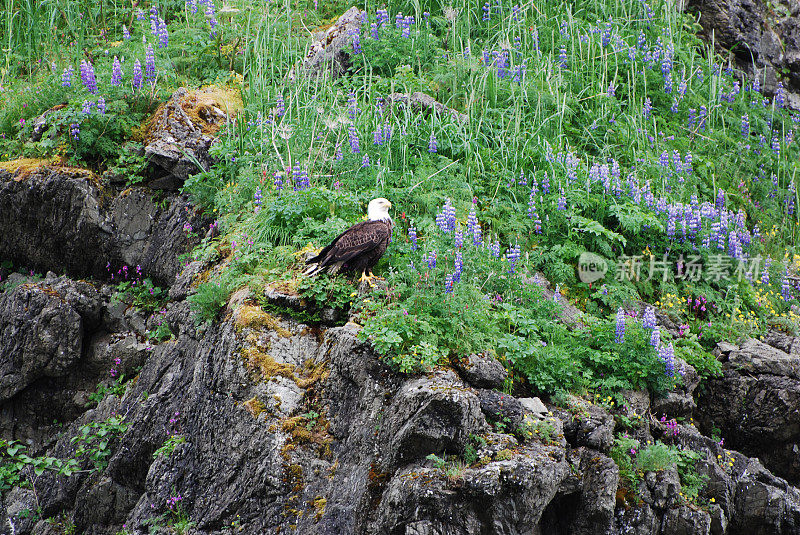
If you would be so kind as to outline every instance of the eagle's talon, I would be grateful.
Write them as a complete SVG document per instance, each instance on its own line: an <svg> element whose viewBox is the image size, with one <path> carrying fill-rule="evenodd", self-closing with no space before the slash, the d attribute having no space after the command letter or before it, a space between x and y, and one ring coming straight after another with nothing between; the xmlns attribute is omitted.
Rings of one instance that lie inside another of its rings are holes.
<svg viewBox="0 0 800 535"><path fill-rule="evenodd" d="M367 275L366 272L362 272L362 274L360 278L358 280L359 285L363 282L367 282L367 283L370 287L374 287L374 282L373 284L372 279L376 278L381 279L370 273L370 275Z"/></svg>

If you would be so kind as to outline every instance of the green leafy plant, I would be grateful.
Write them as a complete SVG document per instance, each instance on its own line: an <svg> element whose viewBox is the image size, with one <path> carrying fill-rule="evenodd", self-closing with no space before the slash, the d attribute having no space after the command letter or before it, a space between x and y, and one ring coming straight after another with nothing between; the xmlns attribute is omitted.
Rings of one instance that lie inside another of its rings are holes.
<svg viewBox="0 0 800 535"><path fill-rule="evenodd" d="M95 471L103 471L108 463L108 458L112 452L111 445L112 441L127 430L130 424L123 421L125 417L113 416L102 422L92 422L81 426L78 430L78 434L70 440L76 445L75 458L88 461Z"/></svg>
<svg viewBox="0 0 800 535"><path fill-rule="evenodd" d="M186 438L182 435L173 434L169 436L165 442L153 453L153 458L157 459L161 457L170 457L171 455L178 446L186 442Z"/></svg>
<svg viewBox="0 0 800 535"><path fill-rule="evenodd" d="M88 396L88 401L84 406L89 407L94 406L98 404L105 398L110 395L114 395L118 397L122 397L126 391L127 385L124 374L119 376L110 384L98 383L96 391L92 393Z"/></svg>
<svg viewBox="0 0 800 535"><path fill-rule="evenodd" d="M163 289L153 284L152 280L149 277L142 279L125 280L117 285L112 299L124 302L146 313L152 313L162 308L167 298L167 292Z"/></svg>
<svg viewBox="0 0 800 535"><path fill-rule="evenodd" d="M230 291L221 283L206 282L198 286L196 293L187 297L190 303L198 323L205 323L216 319L220 311L226 305Z"/></svg>

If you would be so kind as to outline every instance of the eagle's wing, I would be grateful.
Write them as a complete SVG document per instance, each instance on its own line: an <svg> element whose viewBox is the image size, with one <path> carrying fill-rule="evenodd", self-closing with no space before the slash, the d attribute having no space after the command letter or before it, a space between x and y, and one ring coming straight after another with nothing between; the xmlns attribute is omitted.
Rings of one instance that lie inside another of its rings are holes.
<svg viewBox="0 0 800 535"><path fill-rule="evenodd" d="M387 225L380 221L365 221L352 226L341 234L329 245L322 250L319 255L307 261L308 264L318 262L322 267L339 262L346 262L379 246L383 240L388 239L389 229Z"/></svg>

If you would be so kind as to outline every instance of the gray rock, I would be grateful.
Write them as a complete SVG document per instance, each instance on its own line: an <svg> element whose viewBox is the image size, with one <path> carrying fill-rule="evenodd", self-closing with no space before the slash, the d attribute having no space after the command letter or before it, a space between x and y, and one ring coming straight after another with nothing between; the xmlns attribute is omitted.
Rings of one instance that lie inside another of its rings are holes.
<svg viewBox="0 0 800 535"><path fill-rule="evenodd" d="M538 418L542 418L547 415L549 411L542 401L537 397L531 398L519 398L520 403L524 409L524 410Z"/></svg>
<svg viewBox="0 0 800 535"><path fill-rule="evenodd" d="M153 178L148 185L157 189L177 190L190 175L210 169L211 160L208 151L214 139L213 133L229 120L229 115L237 111L222 109L225 103L209 97L215 92L213 88L189 92L183 87L174 92L169 101L162 106L151 120L152 124L144 151L150 167L150 173Z"/></svg>
<svg viewBox="0 0 800 535"><path fill-rule="evenodd" d="M0 171L0 248L0 257L38 271L65 271L73 276L106 279L122 265L141 266L143 273L162 285L171 283L183 266L178 257L188 251L194 242L188 239L183 226L188 223L197 229L202 223L185 198L175 196L159 204L147 190L136 187L111 199L102 191L90 174L42 167L22 179L6 171Z"/></svg>
<svg viewBox="0 0 800 535"><path fill-rule="evenodd" d="M662 526L662 533L667 533L671 535L710 535L712 521L708 512L692 509L686 506L681 506L676 508L670 509L664 515Z"/></svg>
<svg viewBox="0 0 800 535"><path fill-rule="evenodd" d="M486 417L493 423L499 423L506 432L512 433L517 431L523 421L524 409L521 403L513 396L489 389L480 389L478 392L478 398L480 403L480 407Z"/></svg>
<svg viewBox="0 0 800 535"><path fill-rule="evenodd" d="M770 469L794 483L800 482L800 458L797 453L800 448L800 412L796 411L800 403L800 355L786 353L774 347L753 339L746 339L739 348L730 351L728 361L723 364L723 377L709 379L698 397L697 417L702 429L719 428L725 440L725 445L761 459Z"/></svg>
<svg viewBox="0 0 800 535"><path fill-rule="evenodd" d="M703 28L703 33L709 41L712 36L719 52L728 52L734 64L751 78L757 76L761 79L764 92L770 96L775 92L779 72L787 92L787 105L800 110L800 45L800 25L797 20L797 4L795 0L779 0L769 4L752 0L688 0L685 4L688 11L700 14L700 23Z"/></svg>
<svg viewBox="0 0 800 535"><path fill-rule="evenodd" d="M575 447L584 446L596 449L607 454L613 444L613 435L615 423L613 417L600 407L586 402L581 402L582 409L578 411L555 408L551 411L563 422L564 436L569 444Z"/></svg>
<svg viewBox="0 0 800 535"><path fill-rule="evenodd" d="M487 354L482 355L472 354L466 357L462 360L457 361L454 365L463 379L469 384L478 388L491 388L500 389L507 378L508 374L504 366L492 356Z"/></svg>
<svg viewBox="0 0 800 535"><path fill-rule="evenodd" d="M469 121L469 116L452 109L437 101L431 96L422 92L414 92L412 93L392 93L387 96L387 100L391 105L400 104L410 107L415 110L429 113L433 112L440 117L449 116L455 121L461 123L465 123Z"/></svg>
<svg viewBox="0 0 800 535"><path fill-rule="evenodd" d="M452 371L439 371L430 376L408 382L399 389L387 411L385 431L391 434L388 443L387 457L398 463L405 463L424 458L427 454L444 452L457 454L462 452L471 434L479 434L485 426L485 421L481 412L481 404L477 396L463 385Z"/></svg>
<svg viewBox="0 0 800 535"><path fill-rule="evenodd" d="M0 294L0 401L7 400L41 377L62 377L81 357L83 338L83 320L79 313L57 293L45 287L27 284L19 286L8 292Z"/></svg>
<svg viewBox="0 0 800 535"><path fill-rule="evenodd" d="M362 23L362 12L356 7L352 7L342 14L334 24L323 32L319 32L314 35L307 54L302 63L303 72L314 77L328 76L332 79L336 78L348 70L351 66L350 53L352 49L350 32L360 30ZM290 77L294 77L294 70Z"/></svg>

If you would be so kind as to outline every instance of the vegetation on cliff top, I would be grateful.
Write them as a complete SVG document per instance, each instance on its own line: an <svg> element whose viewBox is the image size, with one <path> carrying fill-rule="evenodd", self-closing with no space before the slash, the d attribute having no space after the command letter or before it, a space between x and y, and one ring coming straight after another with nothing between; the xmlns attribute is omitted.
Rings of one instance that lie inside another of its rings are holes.
<svg viewBox="0 0 800 535"><path fill-rule="evenodd" d="M212 149L216 165L188 180L184 188L214 219L219 231L196 251L196 257L225 264L194 298L201 318L213 318L226 293L247 283L259 288L277 280L296 286L300 249L322 245L362 216L367 200L379 196L391 199L396 211L394 240L377 271L387 277L387 286L353 302L366 336L403 371L421 369L473 351L492 350L512 371L510 382L526 384L538 394L565 390L611 393L642 386L660 392L680 382L679 356L707 375L719 369L707 351L718 341L773 328L796 329L794 241L798 233L796 177L798 115L785 109L780 85L765 96L762 80L744 80L696 37L697 23L665 2L632 0L566 4L561 2L409 3L366 4L362 28L348 37L352 69L338 79L303 77L300 67L313 28L325 28L349 6L336 2L231 2L222 10L211 0L150 2L139 6L104 0L96 2L54 2L40 9L24 3L4 14L0 36L6 45L0 84L0 156L50 158L126 175L130 184L142 180L141 146L145 117L179 85L230 84L241 88L245 109L224 129ZM431 114L389 101L390 93L424 91L467 117ZM679 334L654 330L641 301L652 303L680 325ZM340 305L349 293L347 283L319 280ZM307 284L300 290L320 299L321 289ZM555 286L546 291L538 271ZM35 119L48 109L43 125Z"/></svg>

